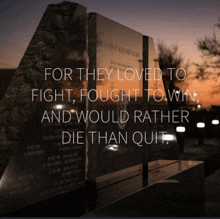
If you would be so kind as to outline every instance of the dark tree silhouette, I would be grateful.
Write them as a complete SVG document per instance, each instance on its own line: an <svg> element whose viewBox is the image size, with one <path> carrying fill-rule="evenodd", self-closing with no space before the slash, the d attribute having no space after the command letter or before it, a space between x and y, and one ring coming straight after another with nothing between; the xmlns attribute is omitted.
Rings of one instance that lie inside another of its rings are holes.
<svg viewBox="0 0 220 219"><path fill-rule="evenodd" d="M167 97L168 96L168 92L166 91L170 90L172 92L173 90L180 91L183 87L187 85L185 81L183 81L179 80L176 76L176 70L179 69L184 69L179 71L178 77L179 76L183 78L185 69L186 73L189 65L184 63L184 59L180 53L178 51L178 46L173 46L169 47L162 42L158 42L157 49L158 47L158 60L161 71L162 69L163 75L163 81L166 93ZM177 108L178 106L183 105L184 105L184 103L180 101L171 101L173 102L168 102L171 109ZM172 80L170 80L170 74L171 68L173 68L172 73Z"/></svg>
<svg viewBox="0 0 220 219"><path fill-rule="evenodd" d="M215 32L212 37L208 37L206 36L202 38L197 40L196 45L199 50L202 54L203 62L202 64L195 64L197 67L197 72L195 78L200 80L204 80L211 79L217 82L217 81L220 77L220 41L217 37ZM213 90L211 94L215 94L220 93L220 85L214 83L213 88ZM220 19L219 17L217 24L213 25L216 26L219 30L220 28Z"/></svg>

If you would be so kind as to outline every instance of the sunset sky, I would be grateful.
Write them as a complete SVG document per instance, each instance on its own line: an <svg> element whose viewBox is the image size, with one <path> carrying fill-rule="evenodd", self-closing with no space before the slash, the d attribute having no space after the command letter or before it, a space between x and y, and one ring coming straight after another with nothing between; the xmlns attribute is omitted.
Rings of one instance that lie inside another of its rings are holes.
<svg viewBox="0 0 220 219"><path fill-rule="evenodd" d="M220 0L184 0L186 1L172 0L168 1L162 0L156 0L152 1L144 0L76 0L72 2L78 3L86 7L88 12L96 12L104 16L133 29L143 34L154 38L155 44L159 40L168 45L178 45L184 57L191 62L201 62L200 55L195 45L196 40L205 36L211 36L215 32L218 36L220 32L214 25L220 16ZM22 0L18 1L10 0L0 2L0 25L1 29L0 42L0 68L16 68L18 65L43 14L48 4L53 4L60 3L60 0ZM210 97L209 93L212 89L210 82L189 81L189 89L195 89L203 106L208 106L212 104L220 105L220 95Z"/></svg>

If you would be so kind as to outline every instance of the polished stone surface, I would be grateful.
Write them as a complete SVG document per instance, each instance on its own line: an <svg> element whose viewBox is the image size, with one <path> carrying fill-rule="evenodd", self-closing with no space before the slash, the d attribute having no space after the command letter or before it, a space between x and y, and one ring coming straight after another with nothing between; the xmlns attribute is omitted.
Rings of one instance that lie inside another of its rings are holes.
<svg viewBox="0 0 220 219"><path fill-rule="evenodd" d="M95 132L95 135L88 134L87 157L87 179L93 182L97 182L99 177L131 167L159 159L178 159L178 146L172 124L166 121L161 122L159 116L154 116L153 109L167 114L168 106L165 96L163 82L160 78L154 84L153 70L157 64L157 57L154 43L152 38L143 35L121 24L95 13L89 13L88 24L88 44L89 72L93 72L93 69L103 69L103 80L88 80L88 89L96 89L97 95L97 101L89 101L95 97L88 98L88 111L96 110L106 118L110 118L110 122L93 122L88 119L88 133ZM156 89L160 89L164 95L159 103L154 100L152 91ZM173 139L169 141L164 141L160 131L165 131L172 135ZM126 122L121 119L119 113L125 109L129 118ZM143 67L153 72L144 75L150 79L144 81L143 75ZM154 118L151 122L142 118L146 112L149 113L149 117ZM136 111L144 113L139 120L135 118ZM104 69L111 71L111 76L107 77L105 73ZM108 141L111 134L116 136L115 140ZM140 77L135 76L131 71L132 69L136 71ZM127 79L127 72L131 76L135 77ZM126 140L121 139L118 135L120 133ZM131 90L137 90L136 94ZM144 91L148 88L149 92ZM113 112L113 115L107 112ZM106 99L105 103L102 99Z"/></svg>
<svg viewBox="0 0 220 219"><path fill-rule="evenodd" d="M205 203L205 212L206 216L213 217L219 217L220 215L220 170L217 170L214 174L210 175L205 181L205 192L206 196Z"/></svg>
<svg viewBox="0 0 220 219"><path fill-rule="evenodd" d="M51 199L6 215L4 216L63 216L78 217L83 215L83 217L97 217L134 216L170 216L194 216L219 217L220 213L220 170L219 170L205 179L204 184L196 184L200 181L194 181L188 184L184 183L181 183L180 176L176 175L167 179L163 179L159 182L147 188L147 179L144 179L142 175L137 176L97 191L94 193L95 197L91 195L91 191L86 191L82 189ZM185 179L188 177L182 175ZM100 210L93 211L98 208ZM121 197L128 196L125 198ZM119 199L119 201L114 201Z"/></svg>
<svg viewBox="0 0 220 219"><path fill-rule="evenodd" d="M111 204L98 209L83 216L86 217L137 217L160 216L205 216L204 207L205 194L204 185L204 167L203 162L197 161L179 161L158 169L158 175L163 174L159 182L153 184L151 179L150 186L145 187L134 193ZM150 177L152 171L148 172ZM157 175L156 179L160 179ZM154 178L156 175L154 171Z"/></svg>
<svg viewBox="0 0 220 219"><path fill-rule="evenodd" d="M84 190L83 188L54 198L19 210L19 211L8 214L5 216L70 216L74 217L78 216L89 217L97 217L101 216L105 217L110 216L167 216L204 216L204 200L205 196L204 189L203 162L197 161L173 161L159 160L154 163L150 163L150 167L159 165L164 167L151 170L146 178L142 174L97 190L94 188L87 186ZM175 167L176 172L170 170ZM158 182L153 182L154 177ZM162 173L161 177L158 176Z"/></svg>

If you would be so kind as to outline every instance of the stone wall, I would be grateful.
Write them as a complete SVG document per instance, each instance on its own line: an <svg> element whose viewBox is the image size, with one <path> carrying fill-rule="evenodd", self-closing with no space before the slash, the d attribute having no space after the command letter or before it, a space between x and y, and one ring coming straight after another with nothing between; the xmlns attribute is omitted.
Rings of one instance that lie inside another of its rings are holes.
<svg viewBox="0 0 220 219"><path fill-rule="evenodd" d="M86 35L86 20L87 16L85 7L77 4L64 1L62 3L48 6L20 63L0 105L0 177L1 177L14 150L25 134L25 130L38 101L32 102L31 97L32 89L36 88L38 89L47 88L48 86L44 79L44 74L45 68L62 68L85 67L87 58L86 47L87 42ZM66 85L62 82L53 85L62 87ZM79 86L79 84L75 81L69 86Z"/></svg>

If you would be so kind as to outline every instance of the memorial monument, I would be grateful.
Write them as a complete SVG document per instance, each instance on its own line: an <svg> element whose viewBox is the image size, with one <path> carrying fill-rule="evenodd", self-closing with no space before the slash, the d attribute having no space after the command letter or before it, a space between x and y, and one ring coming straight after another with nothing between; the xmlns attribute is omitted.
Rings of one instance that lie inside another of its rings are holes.
<svg viewBox="0 0 220 219"><path fill-rule="evenodd" d="M178 159L178 146L175 135L168 106L154 45L153 39L95 13L87 14L86 8L75 3L64 2L48 6L21 61L0 105L0 119L1 123L0 144L1 179L0 184L0 215L85 186L86 181L94 183L99 188L142 173L148 162L160 159ZM187 114L183 114L181 119L187 118Z"/></svg>

